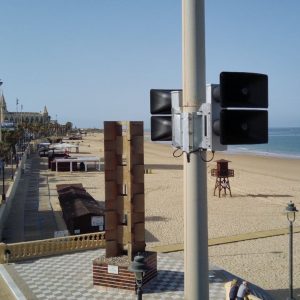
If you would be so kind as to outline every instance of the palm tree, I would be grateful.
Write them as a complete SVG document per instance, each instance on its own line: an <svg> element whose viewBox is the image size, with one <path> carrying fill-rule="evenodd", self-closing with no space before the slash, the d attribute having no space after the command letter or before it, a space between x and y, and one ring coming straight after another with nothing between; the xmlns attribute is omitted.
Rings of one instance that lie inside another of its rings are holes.
<svg viewBox="0 0 300 300"><path fill-rule="evenodd" d="M10 158L11 154L15 155L16 154L16 150L15 145L17 144L19 140L22 135L21 131L17 129L13 130L2 130L2 136L3 140L0 144L0 156L6 160L7 160Z"/></svg>

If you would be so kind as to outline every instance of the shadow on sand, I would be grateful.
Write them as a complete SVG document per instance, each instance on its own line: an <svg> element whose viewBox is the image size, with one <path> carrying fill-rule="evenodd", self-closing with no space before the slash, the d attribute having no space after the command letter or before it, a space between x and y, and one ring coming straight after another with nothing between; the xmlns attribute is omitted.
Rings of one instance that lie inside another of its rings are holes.
<svg viewBox="0 0 300 300"><path fill-rule="evenodd" d="M177 165L161 164L145 164L145 169L152 169L169 170L183 170L183 166L181 165Z"/></svg>
<svg viewBox="0 0 300 300"><path fill-rule="evenodd" d="M273 296L273 299L275 300L290 299L288 298L289 294L289 289L276 289L272 290L267 290L268 293ZM296 299L300 299L300 289L298 288L293 290L293 298Z"/></svg>
<svg viewBox="0 0 300 300"><path fill-rule="evenodd" d="M232 195L233 199L235 197L245 197L262 198L290 198L294 197L293 195L279 194L248 194L244 195L238 194L234 194Z"/></svg>

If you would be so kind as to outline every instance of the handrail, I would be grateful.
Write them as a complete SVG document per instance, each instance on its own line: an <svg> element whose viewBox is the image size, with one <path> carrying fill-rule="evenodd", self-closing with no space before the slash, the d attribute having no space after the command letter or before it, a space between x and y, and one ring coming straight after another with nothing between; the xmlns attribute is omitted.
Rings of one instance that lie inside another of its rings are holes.
<svg viewBox="0 0 300 300"><path fill-rule="evenodd" d="M0 263L5 263L47 256L84 250L90 249L105 248L105 232L95 232L97 233L92 233L77 235L63 237L32 241L8 244L0 243Z"/></svg>

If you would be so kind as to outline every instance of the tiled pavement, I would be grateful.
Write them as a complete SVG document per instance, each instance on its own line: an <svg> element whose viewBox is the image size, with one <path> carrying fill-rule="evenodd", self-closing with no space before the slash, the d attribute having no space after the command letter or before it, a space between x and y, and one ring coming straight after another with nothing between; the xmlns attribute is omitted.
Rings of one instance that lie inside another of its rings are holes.
<svg viewBox="0 0 300 300"><path fill-rule="evenodd" d="M10 264L9 267L14 269L14 271L22 281L22 285L19 285L21 291L26 285L26 290L30 290L33 297L27 299L56 300L69 300L116 299L124 299L122 300L136 299L135 295L129 292L123 291L102 291L93 287L92 276L92 261L98 257L104 255L104 248L97 250L91 250L69 254ZM144 293L143 298L156 300L159 299L184 299L184 273L183 252L175 252L173 253L158 253L158 276L143 288ZM225 291L224 284L235 277L226 271L210 265L209 276L209 300L221 300L225 299ZM264 300L272 300L272 297L266 293L259 287L250 284L251 293Z"/></svg>
<svg viewBox="0 0 300 300"><path fill-rule="evenodd" d="M135 295L129 292L111 291L100 291L93 287L92 278L92 260L104 254L104 249L92 250L77 253L69 254L10 264L26 284L37 299L49 300L102 299L136 299ZM181 253L158 254L158 277L147 285L144 289L143 299L183 299L184 295L183 288L184 283L183 272L183 254ZM225 298L225 293L224 284L228 279L223 271L212 267L209 273L210 291L210 299L220 300Z"/></svg>

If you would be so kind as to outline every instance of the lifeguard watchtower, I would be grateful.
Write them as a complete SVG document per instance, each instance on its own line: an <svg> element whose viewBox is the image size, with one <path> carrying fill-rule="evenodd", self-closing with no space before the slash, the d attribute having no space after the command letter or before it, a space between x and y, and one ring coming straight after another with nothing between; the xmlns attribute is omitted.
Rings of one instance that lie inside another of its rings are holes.
<svg viewBox="0 0 300 300"><path fill-rule="evenodd" d="M234 170L232 169L228 169L228 164L230 161L223 159L221 159L216 161L217 165L217 169L212 169L211 171L211 175L215 177L216 177L216 179L214 191L214 196L217 189L220 198L221 189L222 191L223 189L226 196L226 191L228 188L231 197L232 196L231 191L229 180L229 177L234 177Z"/></svg>

